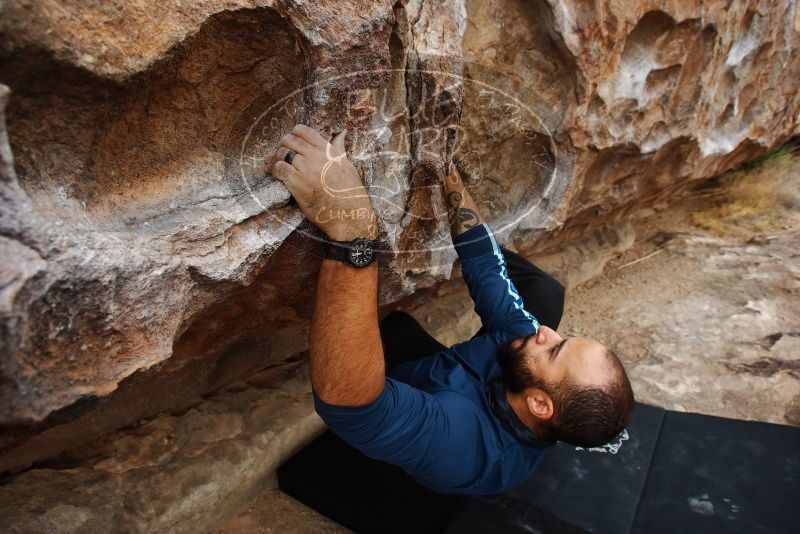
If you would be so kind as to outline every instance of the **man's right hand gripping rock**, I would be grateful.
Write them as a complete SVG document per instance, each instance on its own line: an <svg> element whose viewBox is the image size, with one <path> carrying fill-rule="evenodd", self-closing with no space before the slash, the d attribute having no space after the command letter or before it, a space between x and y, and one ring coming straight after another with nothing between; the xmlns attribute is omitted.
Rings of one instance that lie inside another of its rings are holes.
<svg viewBox="0 0 800 534"><path fill-rule="evenodd" d="M331 239L337 241L348 241L361 236L373 239L377 236L377 221L369 195L353 165L347 158L344 141L347 131L342 131L330 143L315 130L307 126L299 124L281 138L279 148L270 156L266 158L266 171L279 180L288 188L304 215ZM294 152L290 165L285 159L290 150Z"/></svg>

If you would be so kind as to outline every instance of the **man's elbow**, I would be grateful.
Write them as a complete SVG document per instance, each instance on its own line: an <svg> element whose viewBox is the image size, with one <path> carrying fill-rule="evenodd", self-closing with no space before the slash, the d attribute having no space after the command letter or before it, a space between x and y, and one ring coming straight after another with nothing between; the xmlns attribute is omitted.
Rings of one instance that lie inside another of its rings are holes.
<svg viewBox="0 0 800 534"><path fill-rule="evenodd" d="M346 406L355 407L364 406L372 403L379 398L383 391L385 384L385 380L382 376L379 380L372 380L360 383L356 383L344 385L327 383L313 386L316 395L325 403L338 406Z"/></svg>

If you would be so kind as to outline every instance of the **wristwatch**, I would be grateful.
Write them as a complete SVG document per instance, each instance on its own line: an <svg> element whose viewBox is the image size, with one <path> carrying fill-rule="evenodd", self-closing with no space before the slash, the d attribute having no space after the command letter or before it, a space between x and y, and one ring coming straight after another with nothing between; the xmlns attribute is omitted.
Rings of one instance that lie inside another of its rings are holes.
<svg viewBox="0 0 800 534"><path fill-rule="evenodd" d="M362 268L368 266L377 258L378 244L378 240L371 240L365 237L359 237L351 241L326 241L322 243L321 250L321 256L324 258L337 260L358 268Z"/></svg>

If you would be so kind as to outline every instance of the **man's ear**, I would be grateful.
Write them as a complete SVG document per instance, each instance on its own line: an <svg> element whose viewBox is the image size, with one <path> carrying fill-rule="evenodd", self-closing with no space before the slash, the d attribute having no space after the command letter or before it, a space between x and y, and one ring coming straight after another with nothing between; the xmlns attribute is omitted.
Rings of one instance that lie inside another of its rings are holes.
<svg viewBox="0 0 800 534"><path fill-rule="evenodd" d="M526 402L529 412L540 420L549 420L552 416L554 411L552 399L549 394L542 390L537 388L531 388L526 391Z"/></svg>

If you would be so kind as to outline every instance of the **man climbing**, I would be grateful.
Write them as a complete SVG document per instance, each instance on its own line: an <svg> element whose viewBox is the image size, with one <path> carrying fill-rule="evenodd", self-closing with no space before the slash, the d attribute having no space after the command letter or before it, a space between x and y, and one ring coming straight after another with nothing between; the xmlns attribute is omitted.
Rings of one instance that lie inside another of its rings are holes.
<svg viewBox="0 0 800 534"><path fill-rule="evenodd" d="M538 462L543 449L559 440L586 448L606 443L625 427L633 407L633 394L623 366L613 352L595 340L560 336L556 331L562 313L564 290L558 282L517 254L501 248L453 165L442 186L452 235L464 277L483 327L471 339L448 348L435 341L409 314L393 311L379 323L377 303L378 269L374 259L378 224L367 191L345 152L343 131L330 142L308 126L298 125L282 138L278 150L267 159L267 171L286 185L305 215L332 240L324 245L310 332L310 372L316 411L336 434L366 455L401 467L418 482L444 493L495 494L526 480Z"/></svg>

